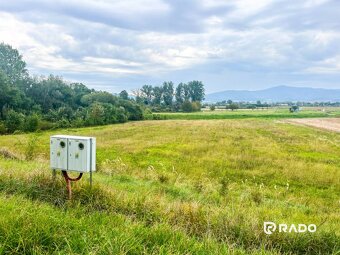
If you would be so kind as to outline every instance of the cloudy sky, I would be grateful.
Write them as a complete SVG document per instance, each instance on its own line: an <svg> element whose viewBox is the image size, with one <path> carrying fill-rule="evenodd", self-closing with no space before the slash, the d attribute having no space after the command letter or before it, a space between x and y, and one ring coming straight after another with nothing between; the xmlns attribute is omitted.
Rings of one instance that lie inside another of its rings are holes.
<svg viewBox="0 0 340 255"><path fill-rule="evenodd" d="M330 88L340 88L340 20L339 16L340 0L200 0L54 0L21 0L14 1L0 0L0 41L7 43L20 50L23 55L31 74L58 74L70 81L79 81L93 88L115 92L137 88L145 84L157 85L169 79L176 83L189 81L194 79L204 81L207 93L229 89L246 89L255 90L280 85L303 86Z"/></svg>

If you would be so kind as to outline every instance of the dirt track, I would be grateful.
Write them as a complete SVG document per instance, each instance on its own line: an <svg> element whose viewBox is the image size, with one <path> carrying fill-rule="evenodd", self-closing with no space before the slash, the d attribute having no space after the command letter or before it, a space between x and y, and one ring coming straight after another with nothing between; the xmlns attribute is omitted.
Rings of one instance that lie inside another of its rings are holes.
<svg viewBox="0 0 340 255"><path fill-rule="evenodd" d="M303 119L288 119L287 122L295 124L300 124L314 127L324 129L333 131L338 132L340 132L340 118L305 118Z"/></svg>

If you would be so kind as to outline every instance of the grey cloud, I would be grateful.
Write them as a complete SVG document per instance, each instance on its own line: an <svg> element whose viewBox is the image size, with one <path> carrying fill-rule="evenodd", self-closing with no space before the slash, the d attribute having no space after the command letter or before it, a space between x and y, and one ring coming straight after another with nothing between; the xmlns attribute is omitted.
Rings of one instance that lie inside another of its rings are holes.
<svg viewBox="0 0 340 255"><path fill-rule="evenodd" d="M323 79L328 87L336 86L339 76L336 72L340 67L324 61L340 54L340 47L338 43L340 36L338 31L340 24L337 12L340 6L340 2L335 0L313 5L306 6L307 1L269 1L263 7L248 13L246 5L243 10L236 4L243 1L222 1L208 0L204 1L192 0L183 1L177 0L141 0L153 1L154 5L144 6L138 5L138 1L106 1L73 0L51 1L38 0L14 1L0 0L0 13L11 15L23 29L25 35L32 40L29 44L19 37L16 31L6 31L13 34L14 41L27 57L32 71L36 73L59 73L72 80L83 81L93 87L116 91L138 87L146 83L159 83L163 80L185 81L192 79L202 79L207 85L207 90L216 90L234 86L253 88L281 84L307 84L312 86L314 80L320 87ZM331 74L312 73L305 70L316 70L329 67Z"/></svg>

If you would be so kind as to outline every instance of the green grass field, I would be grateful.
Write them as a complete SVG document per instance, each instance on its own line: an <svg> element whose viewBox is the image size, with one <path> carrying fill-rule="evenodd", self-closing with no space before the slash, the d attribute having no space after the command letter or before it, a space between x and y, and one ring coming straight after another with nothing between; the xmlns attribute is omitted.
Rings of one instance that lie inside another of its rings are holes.
<svg viewBox="0 0 340 255"><path fill-rule="evenodd" d="M296 113L290 113L287 107L275 107L277 108L261 109L257 109L253 110L247 109L234 110L234 111L221 109L213 111L208 110L208 109L200 112L188 113L162 113L154 114L155 118L162 119L184 119L188 120L203 119L234 119L257 118L273 119L288 118L300 118L327 117L340 117L340 107L302 107L300 112Z"/></svg>
<svg viewBox="0 0 340 255"><path fill-rule="evenodd" d="M255 118L211 120L171 120L132 122L124 124L77 129L60 130L31 134L23 134L0 136L1 155L0 164L0 254L282 254L338 254L340 247L340 134L311 128L284 123L278 118L252 116ZM94 174L94 187L90 190L87 175L79 183L73 183L73 201L67 201L64 181L59 174L56 182L52 181L49 165L49 137L53 134L89 135L97 137L97 156L98 172ZM275 233L269 236L263 232L263 221L292 224L315 224L319 227L315 233ZM195 113L182 116L205 116L210 113ZM216 116L223 113L212 113Z"/></svg>

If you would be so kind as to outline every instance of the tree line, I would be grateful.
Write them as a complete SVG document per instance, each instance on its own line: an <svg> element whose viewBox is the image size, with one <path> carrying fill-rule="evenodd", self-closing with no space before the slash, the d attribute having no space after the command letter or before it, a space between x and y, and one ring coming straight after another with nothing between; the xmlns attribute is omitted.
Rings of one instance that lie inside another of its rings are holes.
<svg viewBox="0 0 340 255"><path fill-rule="evenodd" d="M186 112L199 111L201 108L201 104L204 99L205 93L203 82L194 80L187 83L180 83L175 87L173 81L165 82L160 86L145 85L140 89L133 91L133 95L135 96L137 102L147 106L154 112L167 111L182 111Z"/></svg>
<svg viewBox="0 0 340 255"><path fill-rule="evenodd" d="M16 131L34 131L38 129L46 129L66 127L78 127L96 125L100 125L125 122L129 120L140 120L144 118L145 110L134 100L113 95L111 93L90 89L81 83L69 83L65 81L59 76L50 75L47 77L34 77L30 76L26 68L26 64L17 50L1 42L0 47L0 134L8 133L12 133Z"/></svg>
<svg viewBox="0 0 340 255"><path fill-rule="evenodd" d="M0 134L12 133L21 131L28 132L56 128L78 127L121 123L131 120L140 120L153 118L152 111L195 111L200 110L202 101L204 97L204 87L201 81L192 81L186 84L181 83L175 88L173 82L165 82L160 86L145 85L140 89L133 91L133 97L129 96L128 92L124 90L116 95L103 91L98 91L89 88L81 83L72 83L65 81L62 77L53 75L39 77L30 75L22 56L17 50L6 44L0 42Z"/></svg>

